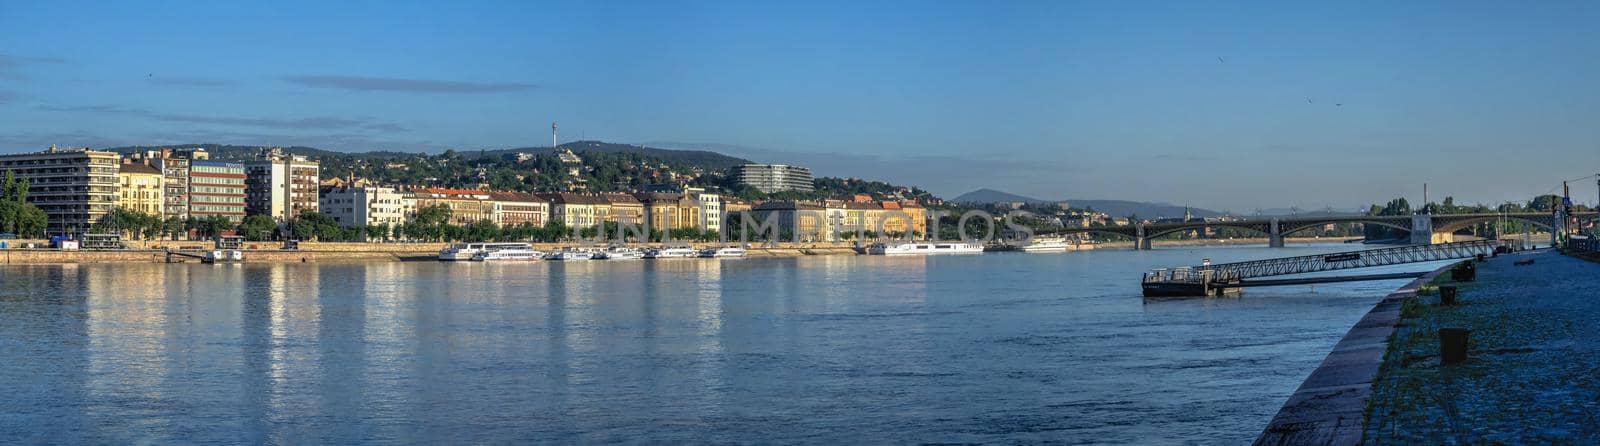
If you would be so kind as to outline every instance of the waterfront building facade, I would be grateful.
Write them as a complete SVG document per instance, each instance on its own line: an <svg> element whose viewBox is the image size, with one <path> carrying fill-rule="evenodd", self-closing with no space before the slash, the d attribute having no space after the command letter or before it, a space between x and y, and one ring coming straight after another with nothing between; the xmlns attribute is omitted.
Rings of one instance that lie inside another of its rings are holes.
<svg viewBox="0 0 1600 446"><path fill-rule="evenodd" d="M165 203L164 192L165 188L164 177L161 170L145 164L133 162L128 158L119 166L118 179L119 186L117 207L159 217L164 215L163 208Z"/></svg>
<svg viewBox="0 0 1600 446"><path fill-rule="evenodd" d="M563 222L567 227L586 228L596 226L602 222L605 215L609 213L610 203L599 197L568 192L558 192L554 193L538 194L541 198L551 201L551 220Z"/></svg>
<svg viewBox="0 0 1600 446"><path fill-rule="evenodd" d="M319 205L320 212L330 217L336 222L345 227L387 225L392 228L408 221L409 216L415 212L415 198L406 195L390 187L360 186L326 187L320 192Z"/></svg>
<svg viewBox="0 0 1600 446"><path fill-rule="evenodd" d="M752 187L764 193L771 193L787 191L796 191L807 192L812 191L814 187L812 175L808 168L797 166L778 164L745 164L733 168L731 173L737 184Z"/></svg>
<svg viewBox="0 0 1600 446"><path fill-rule="evenodd" d="M828 209L817 205L792 201L771 201L754 207L746 214L754 216L754 220L772 225L781 239L785 241L814 242L833 240L833 227L827 217ZM758 235L752 232L751 237Z"/></svg>
<svg viewBox="0 0 1600 446"><path fill-rule="evenodd" d="M722 198L719 194L709 193L702 188L686 188L685 193L691 198L698 202L700 207L699 211L701 221L700 225L703 230L712 231L720 231L723 218L722 203Z"/></svg>
<svg viewBox="0 0 1600 446"><path fill-rule="evenodd" d="M415 206L417 210L439 205L447 206L451 212L449 223L457 225L466 225L478 222L482 220L494 220L494 203L489 191L478 190L435 188L422 188L414 191Z"/></svg>
<svg viewBox="0 0 1600 446"><path fill-rule="evenodd" d="M632 195L623 193L606 193L600 196L609 204L608 212L601 220L606 221L628 223L639 226L644 220L645 210L643 204Z"/></svg>
<svg viewBox="0 0 1600 446"><path fill-rule="evenodd" d="M118 199L118 177L120 157L117 153L85 149L61 149L53 146L43 152L0 155L0 170L11 171L15 177L28 180L27 201L40 208L47 216L46 231L51 234L66 234L82 232L116 206Z"/></svg>
<svg viewBox="0 0 1600 446"><path fill-rule="evenodd" d="M550 219L550 202L533 194L518 192L493 192L489 194L493 201L493 208L491 218L493 222L504 227L527 225L541 227Z"/></svg>
<svg viewBox="0 0 1600 446"><path fill-rule="evenodd" d="M221 216L235 222L241 222L246 213L245 166L240 163L235 163L195 159L189 162L188 213L193 218L205 219L214 216Z"/></svg>
<svg viewBox="0 0 1600 446"><path fill-rule="evenodd" d="M312 161L303 156L287 154L276 148L263 151L257 159L246 163L247 175L246 191L247 195L247 212L252 215L267 215L281 222L294 219L300 212L316 212L319 208L319 181L320 167L318 161Z"/></svg>
<svg viewBox="0 0 1600 446"><path fill-rule="evenodd" d="M638 193L634 195L644 207L644 219L648 222L650 231L698 228L702 227L700 208L700 203L687 195L675 193Z"/></svg>

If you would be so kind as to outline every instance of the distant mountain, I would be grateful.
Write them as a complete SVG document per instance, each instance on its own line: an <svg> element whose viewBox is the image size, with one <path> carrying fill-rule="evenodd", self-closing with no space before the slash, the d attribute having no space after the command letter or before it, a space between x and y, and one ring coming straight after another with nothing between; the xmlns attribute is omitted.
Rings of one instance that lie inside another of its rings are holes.
<svg viewBox="0 0 1600 446"><path fill-rule="evenodd" d="M1008 202L1043 203L1066 201L1074 208L1082 209L1089 208L1114 216L1138 215L1143 218L1174 217L1182 217L1186 210L1184 206L1162 203L1141 202L1120 200L1091 200L1083 199L1049 200L1041 199L1009 193L992 189L985 188L963 194L949 201L960 203L985 203ZM1187 208L1189 212L1198 217L1214 217L1223 215L1219 212L1198 208Z"/></svg>
<svg viewBox="0 0 1600 446"><path fill-rule="evenodd" d="M959 203L986 203L1009 202L1040 203L1049 201L986 188L983 188L960 195L948 201Z"/></svg>

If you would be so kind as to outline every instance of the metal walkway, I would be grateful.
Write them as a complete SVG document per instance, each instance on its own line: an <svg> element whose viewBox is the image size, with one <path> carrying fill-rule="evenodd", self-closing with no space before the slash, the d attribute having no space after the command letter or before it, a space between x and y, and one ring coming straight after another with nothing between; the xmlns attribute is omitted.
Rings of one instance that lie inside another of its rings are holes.
<svg viewBox="0 0 1600 446"><path fill-rule="evenodd" d="M1280 258L1154 270L1144 275L1142 283L1147 296L1205 295L1212 290L1238 287L1242 279L1296 274L1467 258L1480 254L1491 254L1500 243L1492 239L1467 242L1410 246ZM1262 286L1270 281L1258 281Z"/></svg>

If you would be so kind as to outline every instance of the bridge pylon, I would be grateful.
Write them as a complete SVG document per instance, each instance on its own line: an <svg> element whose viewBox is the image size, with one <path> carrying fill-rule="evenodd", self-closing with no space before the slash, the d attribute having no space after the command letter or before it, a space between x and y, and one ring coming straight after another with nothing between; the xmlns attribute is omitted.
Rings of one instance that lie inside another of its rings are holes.
<svg viewBox="0 0 1600 446"><path fill-rule="evenodd" d="M1270 229L1268 234L1269 242L1269 247L1278 248L1285 247L1284 239L1280 224L1280 220L1277 218L1272 218L1270 222Z"/></svg>

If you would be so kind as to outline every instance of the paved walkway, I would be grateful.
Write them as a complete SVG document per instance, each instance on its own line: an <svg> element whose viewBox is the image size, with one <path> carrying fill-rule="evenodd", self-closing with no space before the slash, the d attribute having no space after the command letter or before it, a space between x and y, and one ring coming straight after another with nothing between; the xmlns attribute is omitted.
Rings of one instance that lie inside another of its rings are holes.
<svg viewBox="0 0 1600 446"><path fill-rule="evenodd" d="M1600 444L1600 264L1547 252L1503 255L1479 266L1478 282L1458 284L1460 305L1439 308L1437 293L1417 297L1416 304L1403 305L1401 323L1393 338L1377 380L1373 383L1364 436L1366 444L1411 444L1542 443ZM1438 328L1462 327L1471 329L1469 361L1448 367L1439 365ZM1534 260L1532 265L1514 266L1516 260Z"/></svg>

